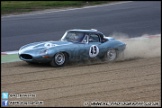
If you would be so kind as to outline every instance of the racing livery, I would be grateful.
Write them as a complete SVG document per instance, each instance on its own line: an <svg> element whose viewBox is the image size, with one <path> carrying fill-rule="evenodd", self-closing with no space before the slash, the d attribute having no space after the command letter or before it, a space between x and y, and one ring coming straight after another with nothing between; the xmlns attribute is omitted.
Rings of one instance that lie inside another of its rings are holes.
<svg viewBox="0 0 162 108"><path fill-rule="evenodd" d="M71 30L67 30L63 36L59 41L49 41L37 42L31 43L21 47L19 50L18 54L20 59L25 61L28 63L50 63L52 67L53 66L63 66L67 63L73 61L78 61L92 59L98 58L103 60L107 60L109 62L116 61L124 51L126 47L126 44L120 41L119 41L112 37L106 37L104 34L97 30L93 29L88 30L78 29L73 29Z"/></svg>

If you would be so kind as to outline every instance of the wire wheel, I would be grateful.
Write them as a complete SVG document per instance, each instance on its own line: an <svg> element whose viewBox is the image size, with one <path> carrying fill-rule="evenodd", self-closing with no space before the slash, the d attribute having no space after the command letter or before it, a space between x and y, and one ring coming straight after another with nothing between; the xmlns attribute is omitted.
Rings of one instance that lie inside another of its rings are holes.
<svg viewBox="0 0 162 108"><path fill-rule="evenodd" d="M64 53L57 53L53 58L50 64L52 65L50 66L63 66L66 62L66 54Z"/></svg>
<svg viewBox="0 0 162 108"><path fill-rule="evenodd" d="M115 49L111 49L107 51L107 60L111 62L111 61L115 61L117 57L117 53Z"/></svg>
<svg viewBox="0 0 162 108"><path fill-rule="evenodd" d="M57 65L60 65L64 64L65 60L65 55L63 53L59 53L55 55L55 61Z"/></svg>

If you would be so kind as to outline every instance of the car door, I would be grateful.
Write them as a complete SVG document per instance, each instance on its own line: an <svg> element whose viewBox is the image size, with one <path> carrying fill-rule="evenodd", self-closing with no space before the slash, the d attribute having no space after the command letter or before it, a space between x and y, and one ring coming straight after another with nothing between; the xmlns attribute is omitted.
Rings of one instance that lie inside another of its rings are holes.
<svg viewBox="0 0 162 108"><path fill-rule="evenodd" d="M94 33L91 33L89 36L89 40L88 47L89 49L88 54L89 58L94 58L98 56L100 51L100 46L101 44L99 35Z"/></svg>
<svg viewBox="0 0 162 108"><path fill-rule="evenodd" d="M84 45L85 49L85 56L88 58L94 58L98 56L100 52L101 46L101 41L100 36L96 33L90 33L89 35L88 33L87 43Z"/></svg>
<svg viewBox="0 0 162 108"><path fill-rule="evenodd" d="M87 33L89 34L85 34L85 36L81 44L80 42L77 46L77 48L74 55L75 55L76 58L77 56L76 60L81 60L85 59L84 60L88 59L92 58L90 59L96 58L99 54L100 56L100 50L102 49L102 45L100 35L96 33Z"/></svg>

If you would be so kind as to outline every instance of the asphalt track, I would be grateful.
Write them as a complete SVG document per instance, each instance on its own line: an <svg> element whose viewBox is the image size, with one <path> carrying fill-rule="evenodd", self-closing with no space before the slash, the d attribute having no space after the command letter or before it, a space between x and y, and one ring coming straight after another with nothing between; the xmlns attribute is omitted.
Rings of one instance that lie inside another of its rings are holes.
<svg viewBox="0 0 162 108"><path fill-rule="evenodd" d="M9 51L18 50L21 46L32 42L50 40L57 40L61 38L65 31L65 30L70 29L78 28L85 29L95 28L97 29L109 36L114 33L123 33L129 36L130 37L140 36L144 34L161 34L161 6L160 1L134 1L136 2L132 2L114 5L107 5L96 7L79 9L66 11L46 13L44 14L22 15L7 17L2 17L1 20L1 51Z"/></svg>

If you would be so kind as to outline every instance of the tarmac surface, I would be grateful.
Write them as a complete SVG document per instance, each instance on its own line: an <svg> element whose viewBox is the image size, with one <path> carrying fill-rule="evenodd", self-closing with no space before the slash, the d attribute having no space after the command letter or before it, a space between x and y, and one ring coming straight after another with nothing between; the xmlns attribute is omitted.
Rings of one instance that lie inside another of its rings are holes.
<svg viewBox="0 0 162 108"><path fill-rule="evenodd" d="M62 11L39 14L34 13L34 14L21 15L17 15L9 17L1 17L1 52L18 50L22 46L29 43L41 41L58 40L62 37L65 31L71 29L90 29L92 28L97 29L102 32L107 36L110 36L115 33L120 33L124 34L129 37L135 37L140 36L144 34L154 35L155 34L161 34L161 1L136 1L134 2L130 2L121 4L111 5L106 5L95 7L89 8L77 9L66 11Z"/></svg>

